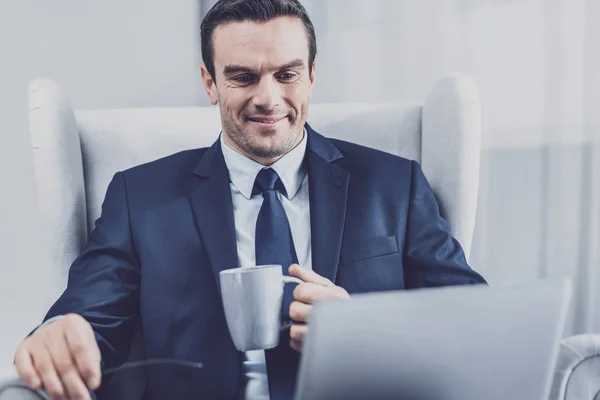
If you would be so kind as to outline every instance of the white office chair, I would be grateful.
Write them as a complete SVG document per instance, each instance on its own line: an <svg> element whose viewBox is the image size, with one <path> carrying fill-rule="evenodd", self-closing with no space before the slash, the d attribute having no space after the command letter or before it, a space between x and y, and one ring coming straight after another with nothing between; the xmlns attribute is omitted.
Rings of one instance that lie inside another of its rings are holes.
<svg viewBox="0 0 600 400"><path fill-rule="evenodd" d="M220 129L220 115L217 107L107 109L103 110L73 110L66 97L55 83L47 79L38 79L31 83L29 90L29 118L34 167L42 225L50 248L50 258L43 268L51 268L54 278L52 282L57 296L65 289L69 266L82 250L100 212L106 188L115 172L185 149L209 146L217 139ZM475 220L479 180L479 166L481 142L481 106L476 84L469 76L449 75L440 81L423 104L325 104L311 105L308 120L312 127L325 136L347 140L419 161L437 197L443 214L450 224L453 234L461 244L468 258L470 252ZM134 352L143 350L135 347Z"/></svg>

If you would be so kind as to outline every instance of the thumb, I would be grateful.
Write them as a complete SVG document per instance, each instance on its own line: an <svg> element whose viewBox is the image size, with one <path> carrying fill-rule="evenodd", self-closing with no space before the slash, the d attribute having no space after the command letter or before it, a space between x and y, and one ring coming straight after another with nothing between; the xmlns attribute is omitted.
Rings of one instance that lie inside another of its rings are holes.
<svg viewBox="0 0 600 400"><path fill-rule="evenodd" d="M303 268L296 264L292 264L289 268L289 274L300 279L305 282L309 283L313 283L325 286L333 286L333 283L328 279L307 268Z"/></svg>

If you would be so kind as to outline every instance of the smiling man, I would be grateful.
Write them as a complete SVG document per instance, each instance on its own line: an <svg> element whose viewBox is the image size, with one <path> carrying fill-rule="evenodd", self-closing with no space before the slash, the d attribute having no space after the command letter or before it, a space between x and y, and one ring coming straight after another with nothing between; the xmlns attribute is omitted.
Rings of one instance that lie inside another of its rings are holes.
<svg viewBox="0 0 600 400"><path fill-rule="evenodd" d="M102 211L82 255L71 265L68 287L46 315L45 323L19 345L14 361L19 372L32 388L45 387L53 398L88 396L87 389L99 387L101 368L116 366L126 359L137 323L141 324L146 357L201 360L205 367L194 385L200 398L292 399L303 339L310 328L306 323L314 302L334 298L348 299L352 293L478 283L486 281L468 266L459 243L453 238L418 163L347 142L324 138L307 124L308 111L316 74L316 36L307 12L297 0L219 0L202 21L202 79L210 101L219 107L223 130L212 147L185 151L116 174L108 187ZM294 323L274 350L237 352L226 325L217 276L222 269L268 264L283 265L284 272L305 281L284 296L283 315ZM146 394L151 398L170 398L169 388L175 375L148 373Z"/></svg>

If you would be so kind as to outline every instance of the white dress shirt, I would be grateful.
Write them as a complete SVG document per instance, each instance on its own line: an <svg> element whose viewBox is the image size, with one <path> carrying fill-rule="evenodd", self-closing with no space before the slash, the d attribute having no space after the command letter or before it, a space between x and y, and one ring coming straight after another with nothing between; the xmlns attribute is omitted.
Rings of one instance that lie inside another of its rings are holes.
<svg viewBox="0 0 600 400"><path fill-rule="evenodd" d="M300 266L306 268L312 269L309 197L307 169L304 160L307 144L307 133L305 128L303 139L296 147L270 166L278 174L288 194L287 198L280 193L278 195L289 221L293 241ZM241 268L255 266L255 229L259 211L264 198L259 194L252 197L252 191L257 174L264 166L238 153L226 145L221 135L221 145L223 154L229 173L231 192L232 196L238 256ZM246 359L243 364L243 369L245 377L244 400L269 400L269 395L266 369L265 354L263 350L245 352Z"/></svg>

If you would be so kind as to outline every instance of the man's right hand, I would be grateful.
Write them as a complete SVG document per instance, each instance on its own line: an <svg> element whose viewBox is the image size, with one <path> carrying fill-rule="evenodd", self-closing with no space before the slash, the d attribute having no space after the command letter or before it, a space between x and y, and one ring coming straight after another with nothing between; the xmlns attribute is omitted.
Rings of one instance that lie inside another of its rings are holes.
<svg viewBox="0 0 600 400"><path fill-rule="evenodd" d="M91 326L82 316L75 314L68 314L63 317L52 322L38 329L20 344L15 356L15 365L19 374L29 387L36 390L43 386L52 399L90 399L89 389L94 390L98 388L101 382L100 363L100 352Z"/></svg>

